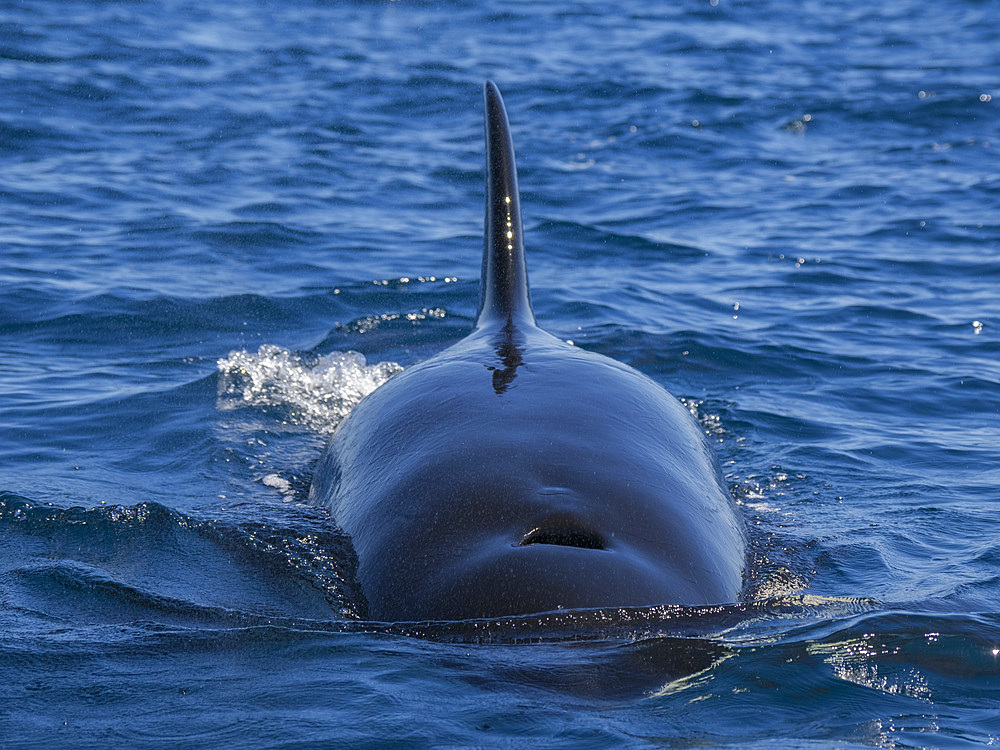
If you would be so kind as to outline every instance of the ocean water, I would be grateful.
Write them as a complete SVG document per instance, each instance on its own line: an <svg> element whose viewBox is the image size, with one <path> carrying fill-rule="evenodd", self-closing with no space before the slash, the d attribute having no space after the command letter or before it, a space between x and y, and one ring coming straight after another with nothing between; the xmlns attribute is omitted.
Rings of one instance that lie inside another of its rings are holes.
<svg viewBox="0 0 1000 750"><path fill-rule="evenodd" d="M978 747L1000 744L1000 29L994 1L685 0L681 2L243 2L18 0L0 9L0 748L151 747L489 746ZM390 624L363 621L351 575L351 548L331 516L305 502L311 469L336 423L378 383L466 335L477 307L483 207L482 82L492 77L504 91L517 148L534 312L551 333L635 366L683 400L711 436L748 529L750 552L743 601L727 607L580 611L479 622Z"/></svg>

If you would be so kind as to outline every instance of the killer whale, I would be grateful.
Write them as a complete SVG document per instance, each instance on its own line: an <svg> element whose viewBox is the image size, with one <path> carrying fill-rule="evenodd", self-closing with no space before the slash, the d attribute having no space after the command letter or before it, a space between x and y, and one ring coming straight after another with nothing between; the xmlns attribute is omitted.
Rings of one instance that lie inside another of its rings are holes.
<svg viewBox="0 0 1000 750"><path fill-rule="evenodd" d="M438 354L399 373L364 398L340 424L316 467L309 493L312 502L329 507L336 522L351 538L356 558L356 579L370 619L383 621L456 620L532 613L561 609L679 604L700 605L736 602L739 596L745 559L744 527L705 435L687 409L655 382L624 364L564 342L538 328L530 304L514 153L505 106L495 84L485 83L486 204L480 304L474 329L468 336Z"/></svg>

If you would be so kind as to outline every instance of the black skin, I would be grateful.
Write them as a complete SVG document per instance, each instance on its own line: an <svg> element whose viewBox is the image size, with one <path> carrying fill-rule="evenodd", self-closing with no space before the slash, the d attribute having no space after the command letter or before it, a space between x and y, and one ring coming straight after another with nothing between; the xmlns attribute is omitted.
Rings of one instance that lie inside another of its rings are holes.
<svg viewBox="0 0 1000 750"><path fill-rule="evenodd" d="M358 562L357 580L368 603L369 618L382 621L455 620L579 608L673 604L699 605L735 602L739 596L746 552L742 524L705 435L687 410L656 383L625 365L566 343L538 329L530 309L515 166L506 114L498 89L486 83L487 205L481 305L475 330L457 344L399 374L365 398L340 425L318 466L309 493L314 502L330 507L337 522L351 536Z"/></svg>

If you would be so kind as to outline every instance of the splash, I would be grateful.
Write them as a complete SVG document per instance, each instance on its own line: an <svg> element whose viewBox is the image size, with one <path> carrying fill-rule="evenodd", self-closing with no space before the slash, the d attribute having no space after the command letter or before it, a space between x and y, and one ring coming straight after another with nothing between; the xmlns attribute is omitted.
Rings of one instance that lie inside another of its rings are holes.
<svg viewBox="0 0 1000 750"><path fill-rule="evenodd" d="M323 432L331 432L344 417L368 394L404 368L395 362L381 362L369 365L363 355L357 352L334 352L321 356L295 353L274 345L262 345L257 352L235 351L219 361L219 409L229 410L247 407L277 408L283 412L287 421Z"/></svg>

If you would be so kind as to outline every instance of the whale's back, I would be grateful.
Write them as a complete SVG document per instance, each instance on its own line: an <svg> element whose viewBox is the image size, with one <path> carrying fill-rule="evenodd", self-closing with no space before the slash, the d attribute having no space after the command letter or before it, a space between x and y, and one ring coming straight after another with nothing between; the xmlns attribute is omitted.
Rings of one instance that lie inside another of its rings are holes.
<svg viewBox="0 0 1000 750"><path fill-rule="evenodd" d="M740 591L745 543L737 512L703 432L686 409L657 384L626 365L560 341L537 327L530 305L514 156L506 113L495 85L485 84L487 160L485 235L480 306L474 331L459 343L398 375L367 396L340 425L315 473L309 497L330 507L338 523L351 537L357 558L357 579L373 618L386 620L457 619L535 612L559 608L734 602Z"/></svg>

